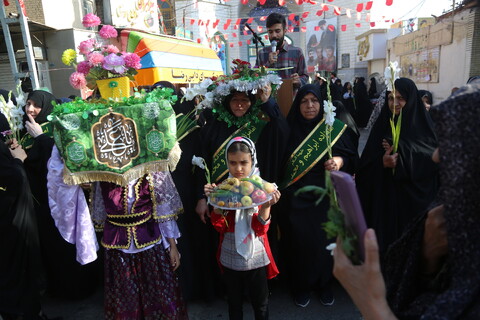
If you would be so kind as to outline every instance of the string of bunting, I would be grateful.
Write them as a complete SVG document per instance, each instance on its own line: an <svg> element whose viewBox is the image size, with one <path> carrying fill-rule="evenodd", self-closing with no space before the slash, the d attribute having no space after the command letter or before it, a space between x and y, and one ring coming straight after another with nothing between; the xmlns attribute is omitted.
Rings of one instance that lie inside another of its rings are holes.
<svg viewBox="0 0 480 320"><path fill-rule="evenodd" d="M238 38L242 34L246 36L252 34L247 30L240 30L240 25L244 25L246 23L251 24L255 19L251 17L249 18L227 19L223 25L223 31L232 28L239 31L234 31L230 33L222 33L223 39L230 40L229 46L231 47L247 45L251 45L251 40L241 41L236 42L234 38ZM288 32L307 32L307 26L300 26L301 23L306 23L305 19L314 14L320 18L324 12L329 10L329 4L321 4L323 7L315 12L308 11L300 13L291 13L288 17L289 22ZM347 8L342 8L332 5L334 14L338 16L342 14L342 10L344 10L347 17L351 19L353 18L357 21L354 25L358 28L362 27L362 22L363 11L367 11L371 9L373 1L369 1L364 4L362 3L357 4L357 8L355 10ZM195 24L209 28L210 24L213 29L217 28L222 22L220 19L212 20L197 19L189 18L191 26ZM370 13L365 13L365 20L371 27L375 27L376 21L371 21ZM262 26L257 26L256 29L259 33L266 31L266 28ZM343 33L348 29L347 24L341 24L340 29ZM387 23L394 23L395 19L386 19L382 17L384 19L378 21L383 21ZM219 35L215 35L215 40L221 47ZM320 26L314 26L313 31L320 31ZM264 22L268 16L262 16L259 20ZM336 28L332 25L327 27L332 31ZM202 38L197 38L198 43L202 42ZM264 39L268 39L268 35L264 35ZM211 37L207 37L210 43Z"/></svg>

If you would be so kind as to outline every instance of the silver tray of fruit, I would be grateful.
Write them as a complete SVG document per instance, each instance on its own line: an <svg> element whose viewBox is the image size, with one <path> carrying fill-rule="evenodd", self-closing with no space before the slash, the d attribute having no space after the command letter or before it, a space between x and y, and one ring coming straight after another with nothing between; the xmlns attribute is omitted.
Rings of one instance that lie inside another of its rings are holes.
<svg viewBox="0 0 480 320"><path fill-rule="evenodd" d="M271 200L272 198L272 193L278 188L275 184L265 181L258 176L255 175L248 178L228 178L216 187L213 192L209 194L208 203L214 207L226 210L248 209L258 206Z"/></svg>

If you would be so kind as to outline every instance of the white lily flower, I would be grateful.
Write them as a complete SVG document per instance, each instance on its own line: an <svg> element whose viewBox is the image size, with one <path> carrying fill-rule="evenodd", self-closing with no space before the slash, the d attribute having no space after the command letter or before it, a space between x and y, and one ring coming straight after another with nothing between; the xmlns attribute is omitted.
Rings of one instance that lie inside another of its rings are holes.
<svg viewBox="0 0 480 320"><path fill-rule="evenodd" d="M384 73L385 83L387 87L387 90L392 91L393 91L394 81L399 78L400 73L401 69L398 67L398 63L399 62L395 61L388 64L390 65L386 67Z"/></svg>
<svg viewBox="0 0 480 320"><path fill-rule="evenodd" d="M196 89L194 88L188 88L186 91L185 96L184 96L186 100L190 101L194 99L197 95L198 94Z"/></svg>
<svg viewBox="0 0 480 320"><path fill-rule="evenodd" d="M333 104L332 102L325 100L324 103L324 107L325 121L328 126L333 126L334 120L335 122L335 117L336 113L335 112L336 108Z"/></svg>
<svg viewBox="0 0 480 320"><path fill-rule="evenodd" d="M194 155L192 159L192 164L197 166L201 168L201 169L205 169L205 161L202 157L198 157Z"/></svg>
<svg viewBox="0 0 480 320"><path fill-rule="evenodd" d="M212 84L213 84L213 81L209 78L206 79L201 82L200 82L198 86L202 89L204 89L206 91L208 87Z"/></svg>
<svg viewBox="0 0 480 320"><path fill-rule="evenodd" d="M334 251L333 251L336 247L336 243L332 243L330 244L325 248L330 251L330 252L333 257Z"/></svg>

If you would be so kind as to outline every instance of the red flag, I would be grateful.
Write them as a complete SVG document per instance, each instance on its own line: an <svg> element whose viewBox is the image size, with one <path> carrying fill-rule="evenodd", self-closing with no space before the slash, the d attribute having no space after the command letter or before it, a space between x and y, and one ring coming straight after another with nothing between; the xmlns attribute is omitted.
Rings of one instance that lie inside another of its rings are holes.
<svg viewBox="0 0 480 320"><path fill-rule="evenodd" d="M329 9L328 5L322 3L321 6L322 6L322 10L324 11L328 11Z"/></svg>
<svg viewBox="0 0 480 320"><path fill-rule="evenodd" d="M363 10L363 3L358 3L356 9L357 12L362 12Z"/></svg>
<svg viewBox="0 0 480 320"><path fill-rule="evenodd" d="M370 10L372 8L373 2L374 1L368 1L366 5L365 10Z"/></svg>
<svg viewBox="0 0 480 320"><path fill-rule="evenodd" d="M279 6L285 6L286 2L286 0L279 0L278 4L279 2Z"/></svg>
<svg viewBox="0 0 480 320"><path fill-rule="evenodd" d="M246 36L248 36L248 31L247 30L243 30L243 34Z"/></svg>
<svg viewBox="0 0 480 320"><path fill-rule="evenodd" d="M307 30L307 28L305 27L301 27L301 32L306 32Z"/></svg>
<svg viewBox="0 0 480 320"><path fill-rule="evenodd" d="M261 26L257 26L257 30L258 32L262 32L263 31L263 27Z"/></svg>
<svg viewBox="0 0 480 320"><path fill-rule="evenodd" d="M192 26L195 22L195 19L190 19L190 23Z"/></svg>
<svg viewBox="0 0 480 320"><path fill-rule="evenodd" d="M294 1L298 4L296 5L302 5L303 4L303 0L296 0Z"/></svg>
<svg viewBox="0 0 480 320"><path fill-rule="evenodd" d="M262 16L260 19L260 21L265 21L267 18L267 16Z"/></svg>
<svg viewBox="0 0 480 320"><path fill-rule="evenodd" d="M347 25L341 25L341 31L346 31L347 29Z"/></svg>
<svg viewBox="0 0 480 320"><path fill-rule="evenodd" d="M259 0L257 1L261 4L259 5L264 5L266 1L267 0Z"/></svg>
<svg viewBox="0 0 480 320"><path fill-rule="evenodd" d="M328 2L333 2L333 0L328 0Z"/></svg>
<svg viewBox="0 0 480 320"><path fill-rule="evenodd" d="M315 26L314 29L314 31L319 31L320 30L320 26Z"/></svg>
<svg viewBox="0 0 480 320"><path fill-rule="evenodd" d="M201 43L201 39L199 38L197 38L197 43L201 44L199 43Z"/></svg>
<svg viewBox="0 0 480 320"><path fill-rule="evenodd" d="M248 0L241 0L241 3L244 5L248 4Z"/></svg>
<svg viewBox="0 0 480 320"><path fill-rule="evenodd" d="M302 14L302 18L307 18L310 12L305 12Z"/></svg>
<svg viewBox="0 0 480 320"><path fill-rule="evenodd" d="M335 27L333 25L329 25L328 28L328 30L332 32L335 31Z"/></svg>
<svg viewBox="0 0 480 320"><path fill-rule="evenodd" d="M317 16L321 16L323 14L323 10L318 10L316 13Z"/></svg>
<svg viewBox="0 0 480 320"><path fill-rule="evenodd" d="M265 35L264 37L267 41L268 39L268 35Z"/></svg>
<svg viewBox="0 0 480 320"><path fill-rule="evenodd" d="M9 6L9 4L8 0L4 0L3 3L4 1L4 6Z"/></svg>
<svg viewBox="0 0 480 320"><path fill-rule="evenodd" d="M247 40L247 44L250 45L251 44L251 40Z"/></svg>
<svg viewBox="0 0 480 320"><path fill-rule="evenodd" d="M295 14L293 13L291 13L288 18L290 21L294 21L295 18Z"/></svg>
<svg viewBox="0 0 480 320"><path fill-rule="evenodd" d="M340 8L336 6L334 6L334 14L338 16L341 15L341 8Z"/></svg>
<svg viewBox="0 0 480 320"><path fill-rule="evenodd" d="M386 4L387 6L391 6L393 4L393 0L386 0Z"/></svg>
<svg viewBox="0 0 480 320"><path fill-rule="evenodd" d="M254 18L249 18L246 23L251 24L254 20Z"/></svg>
<svg viewBox="0 0 480 320"><path fill-rule="evenodd" d="M217 20L213 23L212 27L215 28L217 27L220 21L219 19L215 19Z"/></svg>
<svg viewBox="0 0 480 320"><path fill-rule="evenodd" d="M355 23L356 27L361 27L361 23L356 23L356 25Z"/></svg>
<svg viewBox="0 0 480 320"><path fill-rule="evenodd" d="M370 26L372 27L375 27L375 22L370 22Z"/></svg>
<svg viewBox="0 0 480 320"><path fill-rule="evenodd" d="M233 37L237 37L237 35L235 32L233 33L232 34Z"/></svg>
<svg viewBox="0 0 480 320"><path fill-rule="evenodd" d="M233 19L227 19L226 23L224 25L224 30L227 30L232 20Z"/></svg>
<svg viewBox="0 0 480 320"><path fill-rule="evenodd" d="M243 44L242 41L239 41L238 44L240 47L244 45Z"/></svg>
<svg viewBox="0 0 480 320"><path fill-rule="evenodd" d="M233 48L234 46L234 44L232 43L230 43L230 47Z"/></svg>

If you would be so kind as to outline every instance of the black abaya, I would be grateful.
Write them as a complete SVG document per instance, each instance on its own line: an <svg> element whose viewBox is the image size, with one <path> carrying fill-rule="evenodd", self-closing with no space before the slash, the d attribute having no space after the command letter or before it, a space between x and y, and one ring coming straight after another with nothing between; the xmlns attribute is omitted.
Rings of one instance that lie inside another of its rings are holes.
<svg viewBox="0 0 480 320"><path fill-rule="evenodd" d="M403 115L398 151L399 154L395 170L383 167L383 156L385 152L382 146L382 140L391 141L391 131L389 121L391 114L387 99L379 117L373 127L360 160L360 164L356 179L357 188L368 225L375 229L381 251L383 251L402 234L404 228L410 222L429 205L436 195L437 187L437 165L430 159L437 144L432 121L417 93L417 89L412 80L402 78L395 81L396 88L407 102L402 111Z"/></svg>
<svg viewBox="0 0 480 320"><path fill-rule="evenodd" d="M295 294L306 294L317 285L321 288L328 284L331 278L333 262L331 255L325 248L329 242L321 225L327 221L327 211L329 207L329 201L327 196L318 206L314 206L319 196L309 192L294 196L295 192L302 187L310 185L325 187L325 175L324 162L329 159L327 154L301 178L283 191L279 205L281 209L282 243L287 243L286 251L288 255L290 279L292 284L292 288ZM313 93L322 102L322 97L318 86L306 85L301 88L297 94L287 118L291 132L287 148L287 159L314 128L323 117L323 108L321 105L319 114L314 120L305 120L300 113L300 101L307 93ZM333 156L343 157L344 165L341 170L353 173L356 154L355 142L351 140L351 136L344 133L332 147Z"/></svg>
<svg viewBox="0 0 480 320"><path fill-rule="evenodd" d="M0 140L0 203L2 207L0 218L0 312L12 315L23 315L23 319L32 319L40 313L40 291L42 284L41 262L36 218L29 183L21 160L13 158L4 142ZM0 122L6 122L5 117L0 113ZM2 132L6 129L2 124Z"/></svg>

